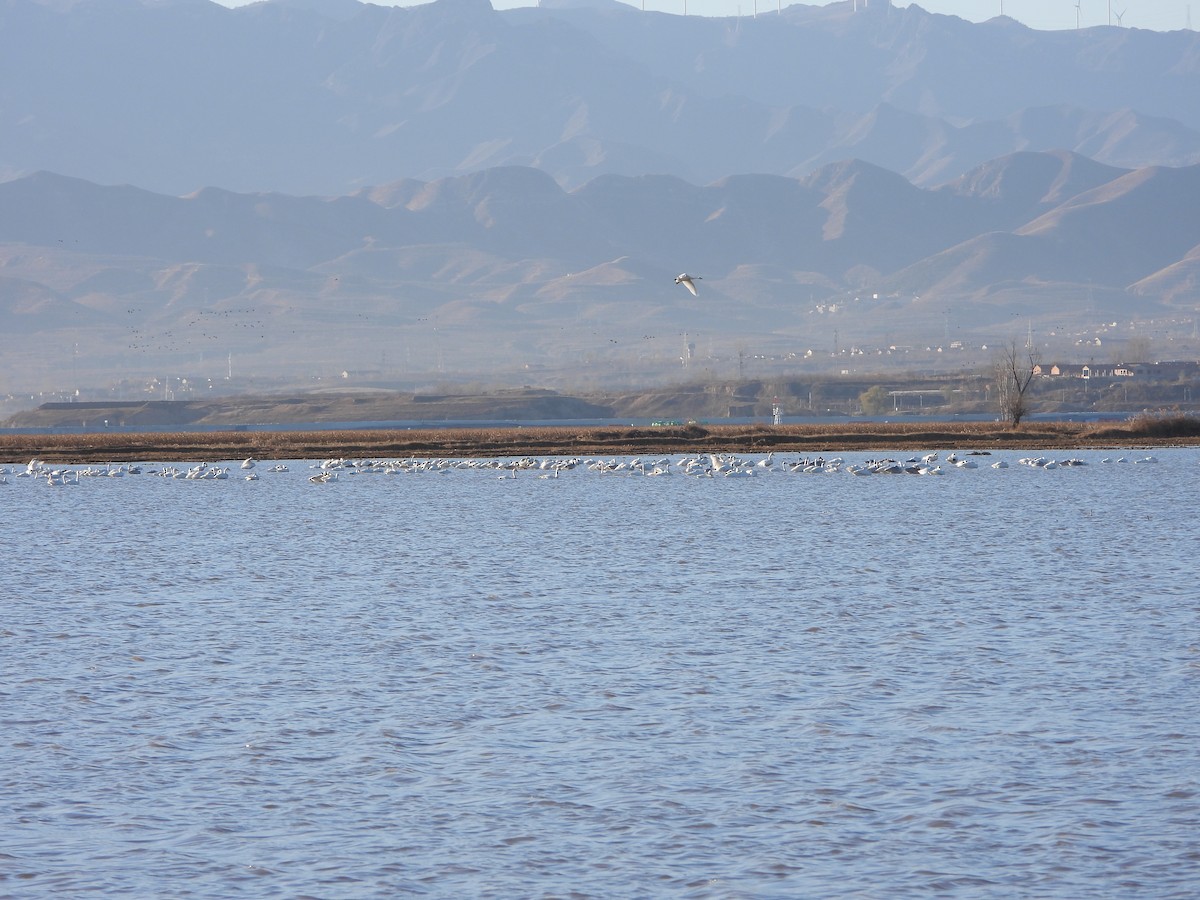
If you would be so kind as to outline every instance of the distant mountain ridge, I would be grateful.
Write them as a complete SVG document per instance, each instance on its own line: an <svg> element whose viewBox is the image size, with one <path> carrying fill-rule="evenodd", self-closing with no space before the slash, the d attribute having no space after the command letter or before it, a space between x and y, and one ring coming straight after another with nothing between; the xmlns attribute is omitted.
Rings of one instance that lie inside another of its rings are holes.
<svg viewBox="0 0 1200 900"><path fill-rule="evenodd" d="M858 160L834 164L798 180L768 175L740 175L699 187L668 176L604 176L568 192L539 170L511 166L428 182L409 180L337 198L235 193L210 187L185 197L168 197L128 186L102 186L45 172L0 184L0 243L55 247L71 253L221 265L310 270L335 265L351 275L358 259L446 244L516 263L541 257L572 269L619 257L704 260L712 276L748 264L768 264L844 283L851 268L867 265L882 277L984 235L1005 232L1063 243L1105 237L1097 222L1127 243L1124 253L1100 259L1125 273L1102 282L1121 289L1181 260L1200 239L1200 222L1188 215L1200 189L1200 166L1129 171L1104 166L1070 153L1019 153L990 163L940 189L919 188L900 176ZM1167 219L1173 227L1125 233L1130 222Z"/></svg>
<svg viewBox="0 0 1200 900"><path fill-rule="evenodd" d="M209 185L244 192L338 195L411 177L423 180L510 165L540 168L565 187L577 187L602 174L671 174L699 185L746 171L800 177L844 158L862 158L925 187L949 181L987 161L1020 150L1069 150L1121 168L1200 163L1200 36L1190 32L1161 33L1112 28L1037 33L1004 18L981 24L885 4L796 5L758 15L711 19L642 12L625 4L552 4L495 12L486 0L444 0L409 8L273 0L231 10L210 2L130 3L9 0L0 9L0 133L0 178L50 170L101 183L132 184L161 193L184 194Z"/></svg>
<svg viewBox="0 0 1200 900"><path fill-rule="evenodd" d="M1200 166L1121 170L1069 153L1021 153L995 160L941 188L923 188L862 160L833 164L802 178L741 174L701 187L670 176L601 176L570 192L536 168L504 167L424 183L410 179L332 199L206 189L183 198L41 173L0 184L0 312L10 333L26 335L43 362L62 355L79 328L88 328L89 357L136 368L182 357L258 356L266 369L326 358L325 367L387 369L389 353L445 372L445 354L484 370L561 364L624 353L669 360L690 333L775 347L838 341L838 333L862 342L911 343L935 333L952 308L956 334L980 344L1005 338L1018 314L1042 328L1093 333L1104 320L1194 315L1196 277L1200 272ZM672 284L679 269L704 275L698 299Z"/></svg>
<svg viewBox="0 0 1200 900"><path fill-rule="evenodd" d="M940 367L944 349L975 347L970 366L1016 331L1083 358L1105 345L1151 334L1173 354L1196 329L1200 254L1200 35L1105 28L1036 33L1002 17L979 25L909 7L845 2L716 19L645 13L623 3L547 0L537 7L497 11L485 0L444 0L405 9L342 0L271 0L232 10L204 0L5 0L0 6L0 388L120 376L132 382L175 373L175 388L244 371L273 376L393 382L504 376L511 382L591 377L632 381L671 368L743 374L749 359L843 359L919 351ZM699 298L673 284L681 270L701 276Z"/></svg>

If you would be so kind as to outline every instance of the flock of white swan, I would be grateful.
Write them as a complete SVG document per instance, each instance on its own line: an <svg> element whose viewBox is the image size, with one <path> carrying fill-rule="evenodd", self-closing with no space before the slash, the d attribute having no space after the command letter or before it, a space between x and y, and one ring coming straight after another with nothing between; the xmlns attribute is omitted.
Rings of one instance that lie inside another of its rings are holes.
<svg viewBox="0 0 1200 900"><path fill-rule="evenodd" d="M308 463L310 484L330 484L349 476L482 471L500 478L535 477L550 479L571 472L590 472L602 476L658 477L676 475L713 478L742 478L784 473L820 474L940 476L951 470L974 469L986 464L993 469L1007 469L1010 463L1003 459L987 462L988 452L974 452L963 455L935 451L918 457L869 459L851 463L840 457L812 457L778 458L774 452L750 457L733 454L712 453L648 458L513 457L509 458L408 458L385 460L334 458ZM164 478L209 481L258 481L261 472L274 476L290 472L289 466L281 462L262 466L253 458L227 465L203 462L188 466L169 464L52 465L35 458L22 468L0 467L0 485L10 484L9 478L30 480L52 486L75 485L88 478L116 478L142 474ZM1076 456L1062 459L1039 456L1018 458L1016 464L1044 470L1082 466L1089 464ZM1144 464L1158 462L1154 455L1105 457L1100 462Z"/></svg>

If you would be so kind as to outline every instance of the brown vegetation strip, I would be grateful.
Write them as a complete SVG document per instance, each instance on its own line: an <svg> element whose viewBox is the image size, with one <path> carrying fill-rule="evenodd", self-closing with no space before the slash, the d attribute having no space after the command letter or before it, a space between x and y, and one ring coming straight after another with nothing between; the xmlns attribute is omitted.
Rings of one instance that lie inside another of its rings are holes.
<svg viewBox="0 0 1200 900"><path fill-rule="evenodd" d="M1184 416L1147 416L1124 423L1030 423L1013 430L996 423L851 423L831 425L696 425L657 427L533 427L265 432L98 433L77 435L0 435L0 461L19 464L35 457L50 462L78 463L153 460L234 460L243 458L286 459L522 456L527 455L617 455L701 452L780 452L823 453L852 450L960 449L964 450L1049 449L1200 445L1200 420Z"/></svg>

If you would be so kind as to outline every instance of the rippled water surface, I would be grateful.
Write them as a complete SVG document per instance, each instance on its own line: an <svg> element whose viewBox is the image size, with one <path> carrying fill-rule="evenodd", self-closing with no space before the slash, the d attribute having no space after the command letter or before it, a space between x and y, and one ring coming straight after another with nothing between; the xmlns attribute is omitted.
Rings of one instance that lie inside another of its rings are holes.
<svg viewBox="0 0 1200 900"><path fill-rule="evenodd" d="M316 485L307 461L247 482L235 462L228 480L164 478L150 472L54 485L10 471L0 492L6 552L0 577L0 896L495 897L1196 897L1200 891L1200 531L1195 519L1200 452L1077 454L1088 466L1021 466L1017 453L981 458L975 470L946 464L940 476L872 475L825 473L756 468L754 477L650 477L619 471L472 468L374 473L343 467L336 481Z"/></svg>

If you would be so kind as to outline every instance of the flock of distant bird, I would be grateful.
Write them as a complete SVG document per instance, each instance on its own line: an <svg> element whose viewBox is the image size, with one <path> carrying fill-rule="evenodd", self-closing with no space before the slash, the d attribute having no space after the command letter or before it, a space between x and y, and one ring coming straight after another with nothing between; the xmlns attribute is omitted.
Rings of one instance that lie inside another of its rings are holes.
<svg viewBox="0 0 1200 900"><path fill-rule="evenodd" d="M427 473L446 474L459 471L483 471L508 480L523 473L541 478L558 478L563 472L581 471L606 476L670 476L741 478L778 473L941 476L949 469L978 469L980 457L988 454L968 454L961 457L952 452L941 458L938 451L901 460L886 458L849 462L840 457L777 459L773 452L756 458L745 458L735 454L701 454L679 457L610 459L550 457L488 458L412 458L388 460L359 460L336 458L310 463L308 481L316 485L336 482L345 476ZM82 480L100 477L113 478L145 474L165 478L197 481L259 480L258 461L250 457L239 464L222 465L203 462L191 466L119 464L99 466L54 466L35 458L18 470L0 467L0 485L9 484L8 477L38 481L53 486L79 484ZM1017 464L1045 470L1083 466L1088 462L1075 457L1059 460L1041 456L1020 458ZM1145 464L1158 462L1154 456L1125 457L1105 458L1101 462ZM276 463L262 470L278 475L291 471L285 463ZM989 464L992 469L1008 469L1008 461L998 460Z"/></svg>

